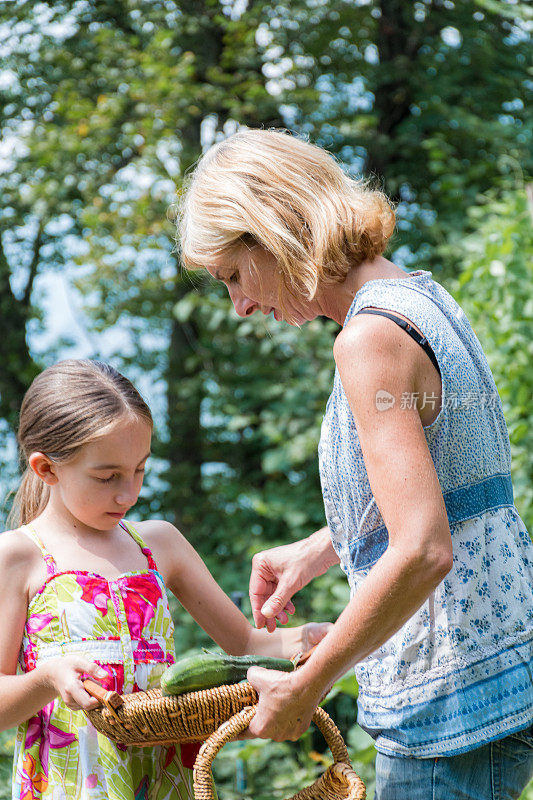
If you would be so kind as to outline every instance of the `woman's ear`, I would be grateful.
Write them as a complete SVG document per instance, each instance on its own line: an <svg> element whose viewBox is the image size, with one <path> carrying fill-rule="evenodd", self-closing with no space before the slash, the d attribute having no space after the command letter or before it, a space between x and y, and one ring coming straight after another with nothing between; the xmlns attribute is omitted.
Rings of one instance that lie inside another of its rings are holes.
<svg viewBox="0 0 533 800"><path fill-rule="evenodd" d="M28 461L29 466L37 476L40 479L49 486L55 485L58 481L58 479L54 472L54 464L44 453L38 452L34 452L29 456Z"/></svg>

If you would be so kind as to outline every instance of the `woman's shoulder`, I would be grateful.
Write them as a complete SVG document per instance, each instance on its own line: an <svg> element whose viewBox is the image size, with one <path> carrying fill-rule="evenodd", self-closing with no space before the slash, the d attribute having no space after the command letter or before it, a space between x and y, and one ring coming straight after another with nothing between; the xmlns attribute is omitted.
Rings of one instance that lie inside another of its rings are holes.
<svg viewBox="0 0 533 800"><path fill-rule="evenodd" d="M334 357L338 367L344 366L355 369L358 363L368 368L368 361L379 370L388 361L397 366L400 358L403 369L415 373L421 362L419 345L412 339L395 323L384 316L371 314L362 314L353 316L336 337L333 349Z"/></svg>

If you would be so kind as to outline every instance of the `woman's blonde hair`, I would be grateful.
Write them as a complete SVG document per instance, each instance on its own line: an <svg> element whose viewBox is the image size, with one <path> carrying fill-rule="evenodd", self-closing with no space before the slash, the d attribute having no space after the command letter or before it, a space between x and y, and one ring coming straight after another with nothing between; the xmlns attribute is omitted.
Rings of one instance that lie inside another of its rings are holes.
<svg viewBox="0 0 533 800"><path fill-rule="evenodd" d="M221 259L230 265L243 247L250 248L258 244L274 256L280 271L280 296L283 289L312 300L319 285L343 282L351 267L373 259L383 252L394 229L395 215L392 205L382 192L371 188L367 181L354 179L345 174L332 155L320 148L283 131L250 129L239 132L210 148L187 178L178 208L178 244L184 266L191 269L220 265Z"/></svg>
<svg viewBox="0 0 533 800"><path fill-rule="evenodd" d="M41 452L57 463L67 463L82 446L98 438L121 418L132 416L145 421L152 427L153 423L150 409L130 381L108 364L90 360L64 360L46 369L35 378L24 396L19 418L18 440L21 465L24 471L21 483L15 495L8 522L15 527L32 521L45 509L49 496L49 487L36 475L28 464L29 456L34 452Z"/></svg>

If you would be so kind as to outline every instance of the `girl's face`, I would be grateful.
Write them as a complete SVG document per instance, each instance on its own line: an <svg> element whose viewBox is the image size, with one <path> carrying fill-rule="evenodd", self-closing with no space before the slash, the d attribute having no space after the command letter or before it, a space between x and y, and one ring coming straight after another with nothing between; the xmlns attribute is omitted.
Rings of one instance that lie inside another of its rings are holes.
<svg viewBox="0 0 533 800"><path fill-rule="evenodd" d="M85 528L102 531L112 529L135 504L142 486L146 461L150 453L151 427L146 421L135 417L129 417L117 423L99 438L81 447L73 459L64 464L50 463L50 479L46 481L50 486L50 500L46 510L53 512L77 527L79 522Z"/></svg>
<svg viewBox="0 0 533 800"><path fill-rule="evenodd" d="M302 300L298 300L287 292L284 294L282 310L279 297L280 277L276 259L273 255L259 246L249 249L243 247L233 267L223 263L218 267L208 266L207 271L216 279L225 283L237 314L242 317L249 316L259 310L265 315L272 313L276 320L284 320L290 324L299 325L314 318L320 313L315 303Z"/></svg>

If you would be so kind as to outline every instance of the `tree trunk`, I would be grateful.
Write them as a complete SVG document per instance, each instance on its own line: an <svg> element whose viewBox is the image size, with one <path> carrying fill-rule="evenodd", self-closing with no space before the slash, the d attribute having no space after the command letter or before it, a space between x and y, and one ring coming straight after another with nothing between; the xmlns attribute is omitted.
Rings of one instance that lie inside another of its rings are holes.
<svg viewBox="0 0 533 800"><path fill-rule="evenodd" d="M412 72L412 60L416 55L420 42L420 34L421 24L415 20L412 8L406 7L405 0L380 0L381 16L378 23L376 44L379 55L378 80L373 110L376 116L376 134L367 145L366 173L376 175L381 178L386 176L389 163L394 156L392 145L396 129L409 117L412 98L411 76Z"/></svg>
<svg viewBox="0 0 533 800"><path fill-rule="evenodd" d="M202 438L200 420L202 396L202 381L198 371L194 350L198 339L198 333L194 322L183 323L173 318L171 325L171 332L169 344L167 378L167 401L169 442L165 452L169 462L167 477L170 484L170 491L165 505L173 510L174 524L190 537L193 532L194 514L202 495L201 467L203 460ZM176 296L176 302L191 289L185 280L178 280Z"/></svg>
<svg viewBox="0 0 533 800"><path fill-rule="evenodd" d="M0 417L5 418L14 432L17 428L19 412L23 397L38 369L29 352L26 334L26 328L29 316L31 290L38 267L43 227L39 226L33 246L33 253L27 282L20 300L14 295L11 286L11 271L0 236L0 340L2 344L2 363L0 371Z"/></svg>

